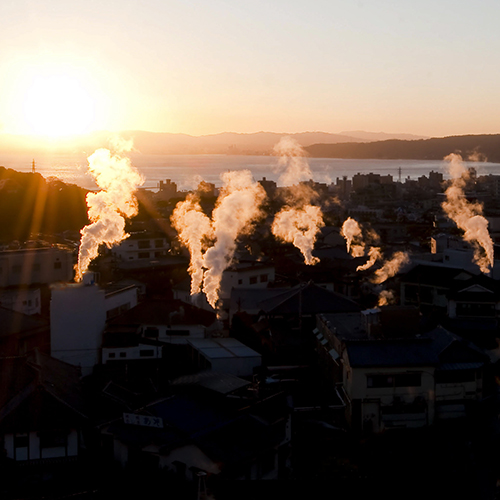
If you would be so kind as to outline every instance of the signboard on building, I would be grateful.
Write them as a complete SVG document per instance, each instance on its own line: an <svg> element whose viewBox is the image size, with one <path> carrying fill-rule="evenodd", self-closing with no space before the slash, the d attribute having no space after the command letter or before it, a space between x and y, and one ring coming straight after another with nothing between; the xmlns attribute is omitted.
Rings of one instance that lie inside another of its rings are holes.
<svg viewBox="0 0 500 500"><path fill-rule="evenodd" d="M133 414L134 413L123 413L123 419L125 424L137 425L140 426L158 428L163 428L163 422L162 418L153 416Z"/></svg>

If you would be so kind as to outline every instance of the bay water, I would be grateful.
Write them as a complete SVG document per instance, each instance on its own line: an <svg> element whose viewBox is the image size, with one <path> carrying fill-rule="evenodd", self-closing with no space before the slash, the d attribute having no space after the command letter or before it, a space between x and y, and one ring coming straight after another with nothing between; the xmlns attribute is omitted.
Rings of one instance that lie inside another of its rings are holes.
<svg viewBox="0 0 500 500"><path fill-rule="evenodd" d="M133 152L126 154L145 178L144 188L156 190L160 180L170 179L177 184L179 190L193 189L201 179L222 186L221 175L225 171L250 169L256 181L265 178L278 182L281 172L276 156L216 155L156 155ZM444 161L430 160L399 160L308 158L308 163L315 181L329 184L344 176L350 179L357 173L367 173L371 172L383 175L392 175L394 180L415 179L432 171L442 172L445 178L448 177L447 169L448 163ZM88 163L86 154L71 154L41 155L34 158L25 154L4 154L0 153L0 166L23 172L30 172L32 168L32 161L35 160L35 170L45 177L56 177L67 183L72 183L88 189L98 188L87 171ZM500 164L484 162L467 162L467 166L472 166L476 168L478 175L500 174Z"/></svg>

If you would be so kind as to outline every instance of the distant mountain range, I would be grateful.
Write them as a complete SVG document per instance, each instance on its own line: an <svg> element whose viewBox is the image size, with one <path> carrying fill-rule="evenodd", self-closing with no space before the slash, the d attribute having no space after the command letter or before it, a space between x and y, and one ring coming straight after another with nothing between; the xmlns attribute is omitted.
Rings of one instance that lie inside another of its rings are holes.
<svg viewBox="0 0 500 500"><path fill-rule="evenodd" d="M465 159L495 162L500 162L500 134L493 135L473 135L455 136L417 140L389 140L366 143L334 144L315 144L304 148L311 157L354 159L406 159L439 160L451 153L459 153Z"/></svg>
<svg viewBox="0 0 500 500"><path fill-rule="evenodd" d="M49 141L36 136L20 136L0 134L0 153L23 153L35 156L46 153L73 154L89 154L101 147L110 147L110 138L117 135L125 139L133 139L134 148L144 154L205 154L266 155L273 154L273 148L284 135L291 137L304 147L310 157L366 159L406 159L439 160L450 153L459 152L465 159L472 155L494 162L500 162L500 135L468 135L439 138L423 138L406 134L391 134L354 131L335 134L320 132L306 132L293 134L266 132L247 134L231 133L227 132L213 135L195 136L184 134L158 133L139 131L123 131L119 135L103 131L72 138L71 137Z"/></svg>
<svg viewBox="0 0 500 500"><path fill-rule="evenodd" d="M320 132L306 132L293 134L266 132L260 132L248 134L233 133L227 132L216 134L200 136L193 136L185 134L158 133L139 131L124 131L118 134L103 131L76 137L69 137L49 140L38 136L25 136L5 134L0 134L0 153L21 153L37 154L45 152L70 153L90 153L100 147L109 147L109 138L115 134L127 139L133 138L135 149L145 154L253 154L260 155L271 154L274 146L283 136L290 136L304 147L316 144L361 143L378 140L391 139L408 139L417 140L423 137L404 134L397 134L375 133L358 131L335 134Z"/></svg>

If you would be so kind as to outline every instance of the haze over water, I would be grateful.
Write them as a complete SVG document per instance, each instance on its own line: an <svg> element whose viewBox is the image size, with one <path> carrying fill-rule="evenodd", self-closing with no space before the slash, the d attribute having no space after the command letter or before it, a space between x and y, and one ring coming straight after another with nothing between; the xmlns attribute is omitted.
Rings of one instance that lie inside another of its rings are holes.
<svg viewBox="0 0 500 500"><path fill-rule="evenodd" d="M144 188L155 190L160 180L170 179L177 183L179 191L194 188L201 179L221 186L220 174L226 171L249 169L257 181L264 177L277 182L280 175L278 168L278 158L273 156L215 155L157 155L134 153L129 153L132 162L146 179ZM347 176L350 180L356 173L376 173L382 175L392 175L394 180L399 180L399 168L401 168L401 180L408 178L415 179L432 171L442 172L445 178L448 178L447 163L443 161L429 160L400 160L307 158L315 181L329 184L336 181L337 177ZM93 180L87 173L87 154L40 156L35 157L36 171L45 177L56 177L67 183L73 183L88 189L98 189ZM22 172L30 172L33 157L29 155L11 154L1 154L0 165ZM500 174L500 164L484 162L467 162L467 166L472 166L476 168L478 175Z"/></svg>

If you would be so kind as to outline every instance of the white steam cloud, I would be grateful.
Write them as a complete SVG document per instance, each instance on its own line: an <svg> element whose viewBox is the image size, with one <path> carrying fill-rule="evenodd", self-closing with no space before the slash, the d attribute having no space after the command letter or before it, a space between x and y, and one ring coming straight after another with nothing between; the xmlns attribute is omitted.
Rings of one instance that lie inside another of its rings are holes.
<svg viewBox="0 0 500 500"><path fill-rule="evenodd" d="M191 260L190 266L191 282L191 294L196 294L202 290L205 294L210 305L215 308L219 297L219 291L223 271L231 264L236 248L236 241L239 236L250 229L250 224L261 215L260 207L266 195L264 190L260 184L253 181L251 172L247 170L223 173L222 177L224 184L212 214L212 221L203 213L199 204L194 197L190 197L176 206L172 219L174 226L178 232L180 240L190 250ZM210 239L214 241L212 247L206 242Z"/></svg>
<svg viewBox="0 0 500 500"><path fill-rule="evenodd" d="M275 154L279 156L278 165L283 172L280 177L279 182L285 186L291 186L302 181L306 181L312 179L312 173L305 157L306 153L302 146L296 141L290 137L282 137L278 143L273 148Z"/></svg>
<svg viewBox="0 0 500 500"><path fill-rule="evenodd" d="M378 301L378 306L385 306L395 304L396 300L394 294L391 290L382 290L379 296Z"/></svg>
<svg viewBox="0 0 500 500"><path fill-rule="evenodd" d="M138 186L143 185L144 179L131 163L130 159L117 153L113 154L107 149L97 149L88 159L90 173L94 178L101 191L87 194L88 217L92 222L81 230L82 236L79 249L78 262L75 268L77 281L81 280L91 261L98 256L99 245L104 244L110 248L128 237L125 231L125 218L130 218L137 214L138 210L137 201L134 194Z"/></svg>
<svg viewBox="0 0 500 500"><path fill-rule="evenodd" d="M281 184L288 186L287 205L276 215L271 228L273 235L279 239L291 243L301 251L307 265L313 265L318 263L319 259L312 256L317 234L324 224L320 207L311 205L311 202L317 195L311 187L299 182L311 180L312 174L305 156L305 152L301 145L289 137L284 137L274 148L274 152L280 156L279 165L284 170L279 179Z"/></svg>
<svg viewBox="0 0 500 500"><path fill-rule="evenodd" d="M347 251L354 257L361 257L365 255L367 246L364 240L362 229L356 220L350 217L344 221L341 230L341 234L346 240ZM383 256L379 247L370 246L368 252L369 260L363 265L357 266L356 271L364 271L372 267L377 261L382 260ZM373 230L368 233L369 241L378 241L379 237Z"/></svg>
<svg viewBox="0 0 500 500"><path fill-rule="evenodd" d="M191 296L201 292L203 280L203 254L207 246L207 239L213 237L213 229L212 224L208 216L204 214L199 203L193 195L189 195L185 201L179 202L176 206L171 219L174 226L178 233L180 241L186 246L190 253L190 266L188 270L191 276Z"/></svg>
<svg viewBox="0 0 500 500"><path fill-rule="evenodd" d="M463 163L461 155L451 154L444 158L449 164L449 172L452 178L451 184L445 192L446 200L442 203L442 207L447 215L464 232L463 239L473 244L474 250L474 261L480 268L482 273L488 273L493 266L494 262L494 257L493 242L488 231L488 222L482 214L483 206L479 203L473 203L468 201L464 195L464 190L469 174Z"/></svg>
<svg viewBox="0 0 500 500"><path fill-rule="evenodd" d="M248 226L261 215L260 206L266 195L264 190L260 184L253 181L251 172L247 170L228 172L222 175L224 185L212 215L215 244L204 253L204 265L206 269L204 276L203 290L207 297L208 302L215 308L223 272L231 263L236 249L236 240L238 236L248 230Z"/></svg>
<svg viewBox="0 0 500 500"><path fill-rule="evenodd" d="M365 252L365 245L363 241L362 231L361 228L356 220L350 217L344 221L341 230L341 235L346 239L347 252L350 253L354 257L362 257Z"/></svg>
<svg viewBox="0 0 500 500"><path fill-rule="evenodd" d="M320 208L316 206L307 205L301 209L297 209L289 207L282 210L276 215L272 225L272 233L278 238L291 243L300 250L303 255L307 265L314 265L320 261L317 257L312 256L312 252L319 228L324 225Z"/></svg>
<svg viewBox="0 0 500 500"><path fill-rule="evenodd" d="M409 257L407 253L399 251L394 254L390 260L384 262L383 266L375 271L374 276L371 280L374 284L379 284L384 282L398 273L401 267L409 262Z"/></svg>
<svg viewBox="0 0 500 500"><path fill-rule="evenodd" d="M378 261L383 259L383 256L379 247L370 247L369 251L368 252L369 260L363 265L358 266L355 271L364 271L370 268Z"/></svg>

